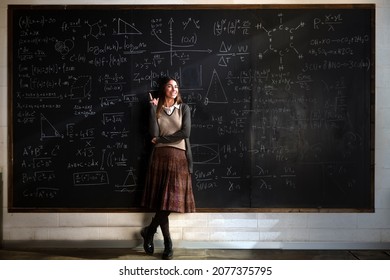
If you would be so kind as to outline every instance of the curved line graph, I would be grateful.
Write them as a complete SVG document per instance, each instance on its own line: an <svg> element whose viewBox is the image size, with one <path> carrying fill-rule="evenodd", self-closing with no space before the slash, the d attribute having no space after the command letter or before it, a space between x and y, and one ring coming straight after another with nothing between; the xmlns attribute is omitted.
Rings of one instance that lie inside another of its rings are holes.
<svg viewBox="0 0 390 280"><path fill-rule="evenodd" d="M209 144L193 144L191 145L191 149L193 156L193 160L194 164L220 164L220 160L219 145L216 143L211 143Z"/></svg>
<svg viewBox="0 0 390 280"><path fill-rule="evenodd" d="M161 38L157 33L155 29L152 29L151 34L156 37L157 41L158 40L165 45L169 47L169 50L156 51L152 52L153 54L162 53L169 53L170 55L170 64L173 65L173 58L176 52L203 52L210 53L213 51L209 49L205 50L187 49L195 46L194 44L186 45L182 45L174 44L173 41L174 34L173 26L174 20L171 18L168 23L169 25L169 42L166 41ZM179 48L180 49L175 49L175 48Z"/></svg>
<svg viewBox="0 0 390 280"><path fill-rule="evenodd" d="M170 47L180 47L178 48L184 47L184 48L188 47L192 47L195 45L178 45L171 43L173 42L169 43L165 41L160 37L159 37L154 29L152 31L152 35L153 35L161 42L166 45Z"/></svg>

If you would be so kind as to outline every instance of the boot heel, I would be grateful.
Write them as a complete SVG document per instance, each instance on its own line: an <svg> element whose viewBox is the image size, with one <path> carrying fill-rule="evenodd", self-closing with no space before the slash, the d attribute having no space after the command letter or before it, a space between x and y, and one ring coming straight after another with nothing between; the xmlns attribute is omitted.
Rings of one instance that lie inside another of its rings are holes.
<svg viewBox="0 0 390 280"><path fill-rule="evenodd" d="M165 260L170 260L174 257L173 256L172 241L170 240L166 240L168 241L164 241L164 250L162 255L162 259Z"/></svg>

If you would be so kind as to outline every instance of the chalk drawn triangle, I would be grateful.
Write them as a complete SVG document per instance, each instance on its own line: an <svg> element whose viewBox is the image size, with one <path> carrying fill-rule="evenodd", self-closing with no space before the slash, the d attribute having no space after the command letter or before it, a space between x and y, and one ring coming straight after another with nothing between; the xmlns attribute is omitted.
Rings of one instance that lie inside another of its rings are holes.
<svg viewBox="0 0 390 280"><path fill-rule="evenodd" d="M115 185L115 191L118 192L122 192L131 193L135 191L137 186L134 174L132 169L126 171L128 171L128 172L123 184L119 185Z"/></svg>
<svg viewBox="0 0 390 280"><path fill-rule="evenodd" d="M214 68L213 72L207 92L206 97L205 104L212 103L228 103L227 97L221 82L218 74L216 70Z"/></svg>
<svg viewBox="0 0 390 280"><path fill-rule="evenodd" d="M228 51L228 50L225 43L223 42L225 41L222 41L219 51L223 53L227 53Z"/></svg>
<svg viewBox="0 0 390 280"><path fill-rule="evenodd" d="M58 131L46 117L41 113L40 123L41 125L41 140L48 138L58 138L63 136L58 132Z"/></svg>
<svg viewBox="0 0 390 280"><path fill-rule="evenodd" d="M224 57L225 56L221 56L218 63L219 66L227 67L227 63Z"/></svg>
<svg viewBox="0 0 390 280"><path fill-rule="evenodd" d="M133 170L129 170L129 171L125 179L123 186L136 186L136 182L134 177Z"/></svg>
<svg viewBox="0 0 390 280"><path fill-rule="evenodd" d="M140 31L131 24L119 18L118 21L118 34L121 35L142 35L142 32Z"/></svg>

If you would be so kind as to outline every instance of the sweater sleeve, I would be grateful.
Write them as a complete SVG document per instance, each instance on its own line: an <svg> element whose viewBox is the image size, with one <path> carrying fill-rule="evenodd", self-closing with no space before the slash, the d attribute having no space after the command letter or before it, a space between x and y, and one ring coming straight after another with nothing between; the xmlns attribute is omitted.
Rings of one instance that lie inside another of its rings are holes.
<svg viewBox="0 0 390 280"><path fill-rule="evenodd" d="M190 109L188 105L183 103L182 103L181 107L182 111L182 125L181 129L174 133L170 135L162 136L158 136L157 139L157 143L170 143L182 140L190 137L191 125L191 120Z"/></svg>
<svg viewBox="0 0 390 280"><path fill-rule="evenodd" d="M159 128L158 123L156 117L156 106L152 105L150 105L149 125L149 132L152 137L157 137L159 134Z"/></svg>

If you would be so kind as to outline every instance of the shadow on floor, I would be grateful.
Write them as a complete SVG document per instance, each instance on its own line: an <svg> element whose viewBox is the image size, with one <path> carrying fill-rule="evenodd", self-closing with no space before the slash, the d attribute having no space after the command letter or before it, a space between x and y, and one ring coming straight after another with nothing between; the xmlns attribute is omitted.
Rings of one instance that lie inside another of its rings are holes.
<svg viewBox="0 0 390 280"><path fill-rule="evenodd" d="M230 249L226 250L222 249L174 249L174 260L273 260L390 260L390 251L376 250L279 250L266 250L258 249L254 250L242 249ZM8 248L6 249L0 249L0 260L159 260L161 257L161 250L157 248L154 256L146 255L141 248L135 248L131 249L127 248L83 248L79 249L71 248L22 248Z"/></svg>

